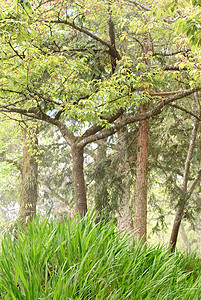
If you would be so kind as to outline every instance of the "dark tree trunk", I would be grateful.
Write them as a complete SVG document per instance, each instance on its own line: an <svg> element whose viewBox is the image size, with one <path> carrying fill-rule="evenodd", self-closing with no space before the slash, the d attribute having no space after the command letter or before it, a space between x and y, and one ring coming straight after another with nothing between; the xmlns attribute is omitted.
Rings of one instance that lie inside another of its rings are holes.
<svg viewBox="0 0 201 300"><path fill-rule="evenodd" d="M23 133L23 144L24 142L23 151L22 176L22 183L20 201L20 208L18 218L22 225L26 225L28 220L32 220L33 216L36 212L36 206L38 193L37 192L38 167L37 156L38 146L37 129L37 125L35 125L26 128Z"/></svg>
<svg viewBox="0 0 201 300"><path fill-rule="evenodd" d="M87 212L87 205L86 190L84 174L83 165L84 160L83 153L83 148L79 149L78 150L76 146L71 148L72 157L73 161L73 168L72 172L73 178L73 182L75 198L76 208L77 212L79 212L80 216L83 217Z"/></svg>
<svg viewBox="0 0 201 300"><path fill-rule="evenodd" d="M176 213L172 230L170 240L169 246L170 246L172 253L175 249L178 236L179 230L181 223L184 211L185 206L185 202L183 200L182 202L178 207L176 211Z"/></svg>
<svg viewBox="0 0 201 300"><path fill-rule="evenodd" d="M148 157L147 159L148 153L148 120L140 121L138 141L137 164L136 178L135 197L134 227L135 233L135 237L136 243L140 239L146 241L147 225L147 167ZM141 104L140 111L142 112L146 112L148 108L148 104Z"/></svg>

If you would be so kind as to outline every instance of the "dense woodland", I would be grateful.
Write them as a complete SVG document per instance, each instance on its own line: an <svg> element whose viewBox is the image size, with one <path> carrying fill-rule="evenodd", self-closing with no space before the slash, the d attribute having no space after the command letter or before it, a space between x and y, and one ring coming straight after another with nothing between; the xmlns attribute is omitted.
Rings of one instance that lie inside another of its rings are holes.
<svg viewBox="0 0 201 300"><path fill-rule="evenodd" d="M35 214L42 220L69 222L77 214L84 221L90 212L94 211L92 219L97 224L109 222L122 234L127 233L138 243L155 245L159 242L166 245L173 253L176 249L200 255L201 237L201 132L200 128L201 116L201 2L193 0L174 1L166 0L149 0L145 1L123 0L89 0L83 1L65 0L2 0L0 15L0 214L0 229L1 239L18 220L25 229ZM132 299L118 296L118 291L112 299ZM10 296L14 299L29 299L26 293L25 298ZM156 299L181 299L164 297Z"/></svg>

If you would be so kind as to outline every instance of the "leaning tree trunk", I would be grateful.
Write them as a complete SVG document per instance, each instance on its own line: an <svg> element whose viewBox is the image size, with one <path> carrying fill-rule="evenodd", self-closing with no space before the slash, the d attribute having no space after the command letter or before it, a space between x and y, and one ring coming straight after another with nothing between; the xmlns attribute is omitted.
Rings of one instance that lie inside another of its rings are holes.
<svg viewBox="0 0 201 300"><path fill-rule="evenodd" d="M73 145L71 149L73 164L72 174L73 178L73 184L75 197L76 209L79 213L82 218L87 212L87 205L86 190L84 174L83 165L84 159L83 152L83 148L80 149Z"/></svg>
<svg viewBox="0 0 201 300"><path fill-rule="evenodd" d="M135 239L136 243L140 238L146 241L147 227L147 173L148 153L148 120L140 121L138 141L137 164L136 176L135 197L135 204L134 221ZM148 104L141 104L140 109L141 112L146 112L148 108Z"/></svg>
<svg viewBox="0 0 201 300"><path fill-rule="evenodd" d="M183 241L186 248L189 253L191 252L191 248L189 240L187 235L183 224L181 222L180 229L180 233Z"/></svg>
<svg viewBox="0 0 201 300"><path fill-rule="evenodd" d="M188 189L188 180L190 169L190 165L194 150L199 126L199 120L193 117L194 121L194 126L192 130L190 142L188 151L185 163L185 165L183 177L183 182L182 189L186 195L185 196L184 198L179 200L177 207L174 221L170 238L169 245L172 253L174 251L176 246L179 230L184 212L187 202L201 176L201 170L198 171L197 175L192 184L189 190ZM194 105L195 107L195 103L194 101ZM196 101L196 96L195 99Z"/></svg>
<svg viewBox="0 0 201 300"><path fill-rule="evenodd" d="M38 168L37 155L38 149L37 124L32 124L31 126L24 129L23 136L23 159L21 172L22 174L22 183L20 199L20 208L18 216L18 220L20 221L22 225L26 225L28 220L32 220L33 216L36 212L37 194L38 196L37 190Z"/></svg>

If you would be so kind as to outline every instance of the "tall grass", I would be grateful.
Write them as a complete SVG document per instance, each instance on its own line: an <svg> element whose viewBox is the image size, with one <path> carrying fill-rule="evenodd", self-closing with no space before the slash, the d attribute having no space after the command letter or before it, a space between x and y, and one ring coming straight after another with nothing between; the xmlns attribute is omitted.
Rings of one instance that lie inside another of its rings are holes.
<svg viewBox="0 0 201 300"><path fill-rule="evenodd" d="M143 245L131 246L130 241L126 236L121 237L112 222L101 223L94 225L94 216L87 216L81 220L72 220L67 223L53 223L46 220L42 222L37 219L30 223L26 230L19 226L16 234L17 238L13 241L10 235L6 236L2 243L2 250L0 256L0 299L18 299L28 300L51 299L57 300L78 299L152 299L163 300L167 299L200 300L201 290L201 270L195 257L179 254L171 254L161 246L153 247Z"/></svg>

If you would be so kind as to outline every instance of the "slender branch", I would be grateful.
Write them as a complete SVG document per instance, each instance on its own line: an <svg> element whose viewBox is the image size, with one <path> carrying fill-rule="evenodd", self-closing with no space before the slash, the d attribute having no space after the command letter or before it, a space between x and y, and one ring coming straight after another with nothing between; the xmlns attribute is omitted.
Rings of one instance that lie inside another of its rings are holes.
<svg viewBox="0 0 201 300"><path fill-rule="evenodd" d="M18 119L11 116L6 113L5 113L1 111L2 115L6 116L4 117L7 118L10 120L17 122L19 125L20 126L22 125L20 124L25 122L24 121L23 119Z"/></svg>
<svg viewBox="0 0 201 300"><path fill-rule="evenodd" d="M179 68L179 66L175 66L169 65L171 66L166 66L162 68L164 71L182 71L185 70L183 71L189 70L185 67L181 68L183 69Z"/></svg>
<svg viewBox="0 0 201 300"><path fill-rule="evenodd" d="M24 54L19 54L17 50L12 46L11 41L10 39L8 42L8 43L11 48L18 57L23 60L25 58L25 54L23 53Z"/></svg>
<svg viewBox="0 0 201 300"><path fill-rule="evenodd" d="M12 103L7 104L6 103L4 107L7 107L15 105L19 103L21 103L27 100L27 98L26 98L24 99L23 99L16 101ZM4 99L4 98L3 97L3 99Z"/></svg>
<svg viewBox="0 0 201 300"><path fill-rule="evenodd" d="M146 11L150 11L152 10L148 7L144 5L138 1L130 0L125 0L128 2L135 5L136 6L141 8Z"/></svg>
<svg viewBox="0 0 201 300"><path fill-rule="evenodd" d="M55 104L59 106L61 106L62 103L54 100L49 97L46 97L40 93L38 93L38 92L34 90L34 91L29 89L29 92L34 95L39 97L39 98L43 100L47 103L50 102Z"/></svg>
<svg viewBox="0 0 201 300"><path fill-rule="evenodd" d="M190 165L191 159L192 159L195 146L196 139L199 125L199 120L195 119L194 124L191 135L190 144L189 142L189 147L185 163L183 178L183 190L186 191L187 191L188 175L189 175Z"/></svg>
<svg viewBox="0 0 201 300"><path fill-rule="evenodd" d="M201 177L201 167L198 171L198 172L190 188L189 187L188 195L189 193L189 197L193 192L197 183L198 183Z"/></svg>
<svg viewBox="0 0 201 300"><path fill-rule="evenodd" d="M140 41L140 40L135 37L132 38L141 46L141 47L144 52L144 46Z"/></svg>
<svg viewBox="0 0 201 300"><path fill-rule="evenodd" d="M174 112L173 111L173 115L175 119L175 126L176 128L178 124L179 127L179 123L181 127L183 131L183 132L187 138L188 139L192 138L191 137L191 136L186 129L183 122L182 122L181 118L179 118L178 114ZM181 177L183 175L182 173Z"/></svg>
<svg viewBox="0 0 201 300"><path fill-rule="evenodd" d="M175 104L169 104L169 106L174 107L182 111L183 111L188 114L192 116L198 120L201 121L201 120L200 116L198 116L192 112L182 107Z"/></svg>
<svg viewBox="0 0 201 300"><path fill-rule="evenodd" d="M118 52L110 43L105 41L89 31L89 30L83 27L81 27L75 24L75 23L68 20L64 20L58 19L59 20L54 20L50 21L51 23L56 24L64 24L69 26L89 36L93 39L99 42L103 45L110 49L109 53L111 56L119 60L121 58Z"/></svg>
<svg viewBox="0 0 201 300"><path fill-rule="evenodd" d="M187 53L192 50L188 49L186 50L181 50L169 53L161 52L156 52L151 55L153 56L173 56L178 54Z"/></svg>
<svg viewBox="0 0 201 300"><path fill-rule="evenodd" d="M0 88L1 91L6 92L14 93L25 96L26 98L26 95L22 92L10 89Z"/></svg>
<svg viewBox="0 0 201 300"><path fill-rule="evenodd" d="M58 127L60 130L63 136L68 144L71 145L74 140L76 139L72 132L69 130L68 130L67 126L60 121L56 119L52 118L43 112L41 108L37 107L32 107L27 110L27 109L22 108L13 106L11 107L6 107L4 106L6 105L2 104L0 106L0 112L12 112L16 113L35 119L42 120L46 122L54 125Z"/></svg>
<svg viewBox="0 0 201 300"><path fill-rule="evenodd" d="M143 5L141 2L133 0L125 0L128 2L135 5L135 6L139 7L144 10L147 11L151 11L151 9L147 6ZM174 20L170 20L166 19L161 16L161 19L165 22L169 24L171 24L175 22L179 17L179 16ZM155 13L154 14L155 16Z"/></svg>
<svg viewBox="0 0 201 300"><path fill-rule="evenodd" d="M172 91L170 92L158 92L156 93L154 92L155 93L149 92L149 95L154 96L167 96L174 95L178 94L178 91Z"/></svg>

